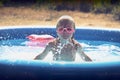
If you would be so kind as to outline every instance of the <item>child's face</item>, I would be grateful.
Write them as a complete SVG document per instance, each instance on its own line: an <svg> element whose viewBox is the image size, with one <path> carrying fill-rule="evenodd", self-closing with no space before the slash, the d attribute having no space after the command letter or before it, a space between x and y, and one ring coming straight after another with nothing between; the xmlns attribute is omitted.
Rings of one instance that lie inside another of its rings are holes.
<svg viewBox="0 0 120 80"><path fill-rule="evenodd" d="M68 39L72 37L74 32L75 32L75 30L72 23L66 23L68 24L64 23L60 25L57 27L57 33L59 37L64 39Z"/></svg>

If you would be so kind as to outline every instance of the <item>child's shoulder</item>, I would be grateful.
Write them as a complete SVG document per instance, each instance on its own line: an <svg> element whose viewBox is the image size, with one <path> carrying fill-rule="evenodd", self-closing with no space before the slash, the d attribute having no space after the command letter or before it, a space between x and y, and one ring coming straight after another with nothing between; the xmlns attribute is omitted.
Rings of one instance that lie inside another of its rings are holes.
<svg viewBox="0 0 120 80"><path fill-rule="evenodd" d="M47 44L50 45L53 46L51 45L56 45L57 41L58 43L57 39L55 39L53 40Z"/></svg>

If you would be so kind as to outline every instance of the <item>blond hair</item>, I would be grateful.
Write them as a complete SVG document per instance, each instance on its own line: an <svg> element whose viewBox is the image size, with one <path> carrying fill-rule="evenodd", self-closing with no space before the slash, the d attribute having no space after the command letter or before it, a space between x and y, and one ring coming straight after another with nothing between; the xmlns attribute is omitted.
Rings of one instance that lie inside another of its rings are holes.
<svg viewBox="0 0 120 80"><path fill-rule="evenodd" d="M56 29L61 23L62 22L65 20L72 23L75 30L75 24L74 20L71 16L65 15L64 15L60 17L57 21Z"/></svg>

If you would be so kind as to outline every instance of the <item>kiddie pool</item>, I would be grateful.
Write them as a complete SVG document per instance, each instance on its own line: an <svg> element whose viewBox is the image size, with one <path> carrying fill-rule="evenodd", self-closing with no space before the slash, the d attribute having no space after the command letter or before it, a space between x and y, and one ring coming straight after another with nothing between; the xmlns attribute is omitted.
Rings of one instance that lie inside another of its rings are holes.
<svg viewBox="0 0 120 80"><path fill-rule="evenodd" d="M94 79L99 80L103 79L102 80L110 79L109 80L113 79L114 80L119 80L120 78L120 60L116 61L98 62L85 62L81 63L69 62L51 62L36 60L18 60L20 59L14 60L4 59L0 59L0 79L3 80L9 80L7 79L13 80L11 79L21 80L25 79L26 80L48 80L77 80L75 79L81 80L79 79L89 80ZM23 26L21 27L4 27L0 29L0 41L14 40L19 39L25 39L26 37L27 36L31 34L47 34L51 35L55 37L57 36L56 33L55 28L46 26ZM75 39L79 40L97 41L114 42L118 44L120 48L120 30L118 29L109 29L91 28L77 28L74 36L75 38ZM0 47L2 46L1 44Z"/></svg>

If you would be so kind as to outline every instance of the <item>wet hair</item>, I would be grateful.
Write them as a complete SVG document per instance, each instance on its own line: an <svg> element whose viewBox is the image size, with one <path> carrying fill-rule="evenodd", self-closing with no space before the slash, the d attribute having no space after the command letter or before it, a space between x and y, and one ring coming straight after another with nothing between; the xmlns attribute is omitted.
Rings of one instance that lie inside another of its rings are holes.
<svg viewBox="0 0 120 80"><path fill-rule="evenodd" d="M71 16L65 15L63 16L62 16L58 19L56 27L56 29L63 23L67 23L65 24L70 23L72 24L74 29L75 29L75 24L74 20ZM74 36L74 32L72 38L72 40Z"/></svg>
<svg viewBox="0 0 120 80"><path fill-rule="evenodd" d="M61 24L65 22L67 23L71 23L72 24L74 29L75 29L75 24L74 20L71 16L66 15L62 16L58 19L56 27L57 29L60 25Z"/></svg>

